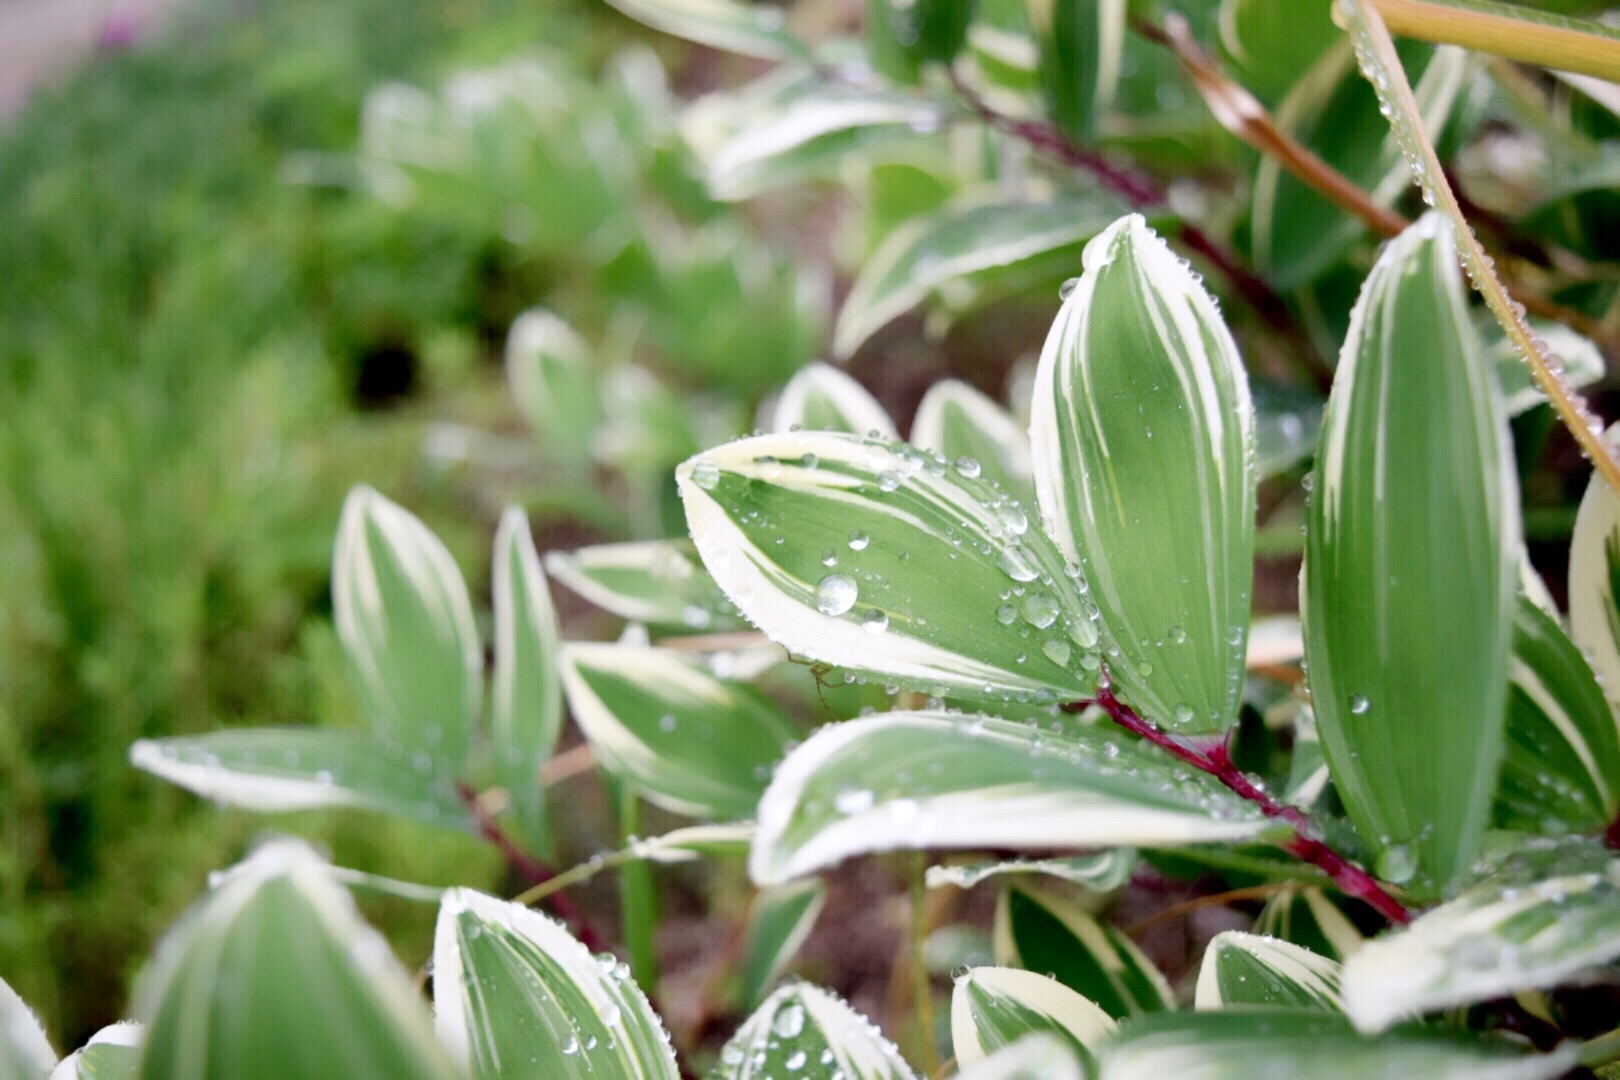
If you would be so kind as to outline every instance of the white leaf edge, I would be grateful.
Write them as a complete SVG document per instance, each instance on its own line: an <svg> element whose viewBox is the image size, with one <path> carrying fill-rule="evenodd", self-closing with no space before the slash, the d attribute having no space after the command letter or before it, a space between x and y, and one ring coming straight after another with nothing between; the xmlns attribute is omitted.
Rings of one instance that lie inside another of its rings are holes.
<svg viewBox="0 0 1620 1080"><path fill-rule="evenodd" d="M956 980L952 994L951 1025L954 1052L960 1065L970 1066L987 1059L987 1052L980 1041L968 987L977 986L988 994L1007 999L1044 1016L1069 1033L1084 1047L1092 1049L1118 1029L1114 1020L1093 1002L1050 976L1015 968L985 966L974 968Z"/></svg>
<svg viewBox="0 0 1620 1080"><path fill-rule="evenodd" d="M805 418L808 399L814 391L832 402L848 424L851 432L857 435L898 440L897 430L889 414L870 392L849 374L824 362L814 361L801 368L783 388L772 413L770 428L779 435L807 427Z"/></svg>
<svg viewBox="0 0 1620 1080"><path fill-rule="evenodd" d="M61 1061L50 1074L49 1080L79 1080L79 1061L85 1049L97 1045L110 1045L134 1048L140 1046L145 1034L145 1025L135 1021L122 1021L102 1028L93 1035L84 1046Z"/></svg>
<svg viewBox="0 0 1620 1080"><path fill-rule="evenodd" d="M1202 1011L1222 1009L1226 1004L1221 995L1219 970L1221 955L1228 950L1247 954L1279 976L1342 1009L1342 1001L1339 987L1342 964L1290 942L1268 936L1233 930L1217 934L1210 942L1202 959L1195 991L1194 1008Z"/></svg>

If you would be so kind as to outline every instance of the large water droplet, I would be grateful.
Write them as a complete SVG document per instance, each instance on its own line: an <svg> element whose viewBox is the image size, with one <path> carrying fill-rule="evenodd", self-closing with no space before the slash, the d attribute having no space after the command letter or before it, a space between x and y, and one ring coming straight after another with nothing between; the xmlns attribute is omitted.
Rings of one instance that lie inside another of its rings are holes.
<svg viewBox="0 0 1620 1080"><path fill-rule="evenodd" d="M795 1002L789 1004L779 1011L772 1023L772 1029L778 1036L789 1039L798 1037L803 1031L805 1023L805 1014L803 1006Z"/></svg>
<svg viewBox="0 0 1620 1080"><path fill-rule="evenodd" d="M859 530L855 530L850 534L848 545L853 551L861 551L867 548L870 542L869 535Z"/></svg>
<svg viewBox="0 0 1620 1080"><path fill-rule="evenodd" d="M978 478L981 473L981 467L978 461L971 457L964 456L956 458L955 467L960 474L969 478Z"/></svg>
<svg viewBox="0 0 1620 1080"><path fill-rule="evenodd" d="M869 634L880 634L887 630L889 623L889 616L883 611L875 608L868 611L862 619L862 626Z"/></svg>
<svg viewBox="0 0 1620 1080"><path fill-rule="evenodd" d="M818 610L827 615L838 616L848 612L856 602L858 590L854 580L840 574L828 574L818 584L816 602Z"/></svg>
<svg viewBox="0 0 1620 1080"><path fill-rule="evenodd" d="M1415 845L1410 843L1402 843L1389 846L1378 854L1375 864L1375 871L1380 878L1392 883L1401 884L1411 879L1417 868L1417 851Z"/></svg>
<svg viewBox="0 0 1620 1080"><path fill-rule="evenodd" d="M717 486L720 476L720 469L716 463L709 461L700 461L694 465L691 474L692 481L705 490L711 490Z"/></svg>
<svg viewBox="0 0 1620 1080"><path fill-rule="evenodd" d="M1035 627L1043 629L1052 625L1059 613L1058 605L1050 595L1042 592L1035 592L1025 598L1023 606L1024 618Z"/></svg>

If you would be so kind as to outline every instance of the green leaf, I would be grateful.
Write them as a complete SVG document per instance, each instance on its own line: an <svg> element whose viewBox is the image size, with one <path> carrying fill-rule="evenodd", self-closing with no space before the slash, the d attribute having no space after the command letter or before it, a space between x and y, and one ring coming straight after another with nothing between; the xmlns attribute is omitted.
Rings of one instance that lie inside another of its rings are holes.
<svg viewBox="0 0 1620 1080"><path fill-rule="evenodd" d="M588 459L596 432L605 417L588 344L565 322L548 310L534 309L521 314L510 327L505 354L505 369L514 402L548 452L569 460Z"/></svg>
<svg viewBox="0 0 1620 1080"><path fill-rule="evenodd" d="M953 379L937 382L924 394L913 421L910 441L920 448L940 455L951 462L966 458L980 465L982 476L1000 485L1023 506L1035 507L1033 466L1028 434L1006 409L966 383Z"/></svg>
<svg viewBox="0 0 1620 1080"><path fill-rule="evenodd" d="M1042 850L1124 844L1172 845L1258 836L1267 826L1259 811L1201 773L1189 775L1170 757L1108 731L1045 731L1012 721L945 713L895 712L823 727L781 763L759 807L759 828L750 857L750 875L760 884L780 883L860 854L889 850L1001 848Z"/></svg>
<svg viewBox="0 0 1620 1080"><path fill-rule="evenodd" d="M959 1065L970 1066L1034 1033L1048 1033L1063 1039L1078 1059L1091 1062L1091 1052L1099 1042L1118 1029L1112 1017L1084 997L1046 974L1006 967L977 967L956 979L952 997L951 1022L953 1046Z"/></svg>
<svg viewBox="0 0 1620 1080"><path fill-rule="evenodd" d="M1492 318L1486 317L1479 322L1483 339L1490 342L1486 350L1487 360L1494 365L1508 413L1515 416L1533 407L1548 403L1545 395L1535 382L1523 355ZM1601 352L1591 340L1556 322L1532 318L1526 320L1534 334L1546 342L1548 350L1562 361L1564 383L1573 388L1585 387L1603 378L1606 372L1606 363Z"/></svg>
<svg viewBox="0 0 1620 1080"><path fill-rule="evenodd" d="M992 877L1006 875L1044 875L1080 885L1097 892L1109 892L1121 887L1129 881L1139 861L1135 850L1126 846L1092 854L1058 858L992 861L928 867L925 882L930 889L949 885L966 890Z"/></svg>
<svg viewBox="0 0 1620 1080"><path fill-rule="evenodd" d="M1577 513L1570 551L1569 581L1570 631L1575 643L1584 651L1610 702L1620 706L1620 497L1600 473L1593 472ZM1610 428L1605 437L1611 444L1620 439L1620 426Z"/></svg>
<svg viewBox="0 0 1620 1080"><path fill-rule="evenodd" d="M134 1022L122 1022L102 1028L80 1049L63 1060L50 1075L50 1080L134 1080L139 1075L141 1048L144 1037L144 1026Z"/></svg>
<svg viewBox="0 0 1620 1080"><path fill-rule="evenodd" d="M1030 24L1025 0L979 0L968 28L966 46L974 62L974 70L992 94L998 88L1009 91L1020 99L1031 97L1039 91L1039 55Z"/></svg>
<svg viewBox="0 0 1620 1080"><path fill-rule="evenodd" d="M1277 894L1267 901L1255 923L1255 932L1307 948L1315 954L1342 961L1362 946L1363 937L1356 927L1320 888L1303 888Z"/></svg>
<svg viewBox="0 0 1620 1080"><path fill-rule="evenodd" d="M503 514L495 537L493 560L494 666L490 713L492 746L500 779L507 789L524 835L541 854L549 854L551 844L546 822L545 794L537 773L555 749L562 725L561 685L555 667L560 647L558 620L524 512L513 506Z"/></svg>
<svg viewBox="0 0 1620 1080"><path fill-rule="evenodd" d="M810 933L826 899L826 887L819 878L809 877L796 882L764 889L757 894L749 910L741 975L743 1007L751 1011L761 1004L766 992L785 970Z"/></svg>
<svg viewBox="0 0 1620 1080"><path fill-rule="evenodd" d="M792 1075L808 1066L816 1076L842 1076L850 1080L918 1080L917 1076L873 1023L828 990L802 983L780 987L754 1012L722 1050L719 1064L711 1074L711 1080L761 1080Z"/></svg>
<svg viewBox="0 0 1620 1080"><path fill-rule="evenodd" d="M1313 1080L1364 1080L1368 1077L1398 1077L1402 1080L1552 1080L1573 1066L1577 1056L1572 1047L1549 1054L1528 1054L1515 1043L1425 1029L1404 1029L1377 1039L1361 1038L1345 1019L1317 1012L1263 1009L1169 1014L1138 1019L1100 1047L1098 1080L1143 1080L1168 1077L1187 1080L1249 1080L1256 1076L1309 1077Z"/></svg>
<svg viewBox="0 0 1620 1080"><path fill-rule="evenodd" d="M1389 206L1406 190L1411 180L1398 143L1381 113L1375 92L1360 76L1348 41L1329 50L1297 83L1277 110L1276 122L1368 194L1377 205ZM1277 288L1293 289L1315 279L1341 259L1347 249L1365 234L1366 225L1334 206L1326 197L1280 166L1276 157L1263 156L1255 180L1252 214L1252 243L1256 267ZM1440 132L1464 83L1467 70L1467 55L1457 48L1435 49L1416 43L1402 43L1400 54L1411 76L1428 131Z"/></svg>
<svg viewBox="0 0 1620 1080"><path fill-rule="evenodd" d="M331 880L323 863L301 841L277 840L263 845L234 869L165 936L137 989L136 1010L147 1026L140 1075L147 1080L241 1080L338 1075L355 1080L448 1080L456 1074L434 1038L428 1013L384 939L362 921L347 892Z"/></svg>
<svg viewBox="0 0 1620 1080"><path fill-rule="evenodd" d="M57 1057L37 1016L4 980L0 977L0 1080L43 1080L57 1064Z"/></svg>
<svg viewBox="0 0 1620 1080"><path fill-rule="evenodd" d="M1340 962L1279 939L1234 931L1226 931L1214 936L1207 948L1201 963L1194 1004L1198 1010L1215 1010L1241 1006L1285 1007L1340 1012Z"/></svg>
<svg viewBox="0 0 1620 1080"><path fill-rule="evenodd" d="M447 891L439 911L433 954L433 984L438 1037L475 1080L505 1080L520 1076L556 1078L592 1077L613 1080L677 1079L679 1073L669 1036L627 969L608 953L597 959L557 922L533 910L464 888Z"/></svg>
<svg viewBox="0 0 1620 1080"><path fill-rule="evenodd" d="M744 616L794 654L936 692L994 700L1061 702L1089 696L1097 666L1095 631L1063 560L1023 507L982 477L976 463L951 464L915 448L835 434L802 433L741 439L702 454L682 465L676 475L693 538L710 572Z"/></svg>
<svg viewBox="0 0 1620 1080"><path fill-rule="evenodd" d="M1028 0L1030 21L1040 56L1039 72L1049 114L1060 129L1070 138L1083 144L1091 141L1113 101L1120 74L1119 65L1124 49L1127 9L1126 0Z"/></svg>
<svg viewBox="0 0 1620 1080"><path fill-rule="evenodd" d="M1307 70L1339 37L1340 31L1334 26L1327 5L1299 5L1293 0L1222 0L1218 11L1219 44L1229 69L1243 86L1265 100L1274 101L1283 96Z"/></svg>
<svg viewBox="0 0 1620 1080"><path fill-rule="evenodd" d="M810 59L809 47L786 29L784 13L781 8L765 4L746 4L728 0L608 0L622 13L655 29L720 50L766 59Z"/></svg>
<svg viewBox="0 0 1620 1080"><path fill-rule="evenodd" d="M1071 1049L1067 1040L1042 1031L1027 1036L959 1072L960 1080L1085 1080L1087 1074L1081 1061Z"/></svg>
<svg viewBox="0 0 1620 1080"><path fill-rule="evenodd" d="M821 361L805 365L784 387L774 410L772 428L778 434L796 430L831 431L893 440L898 438L892 419L877 400L858 382L846 373Z"/></svg>
<svg viewBox="0 0 1620 1080"><path fill-rule="evenodd" d="M868 55L874 68L897 83L910 84L917 83L920 66L927 63L949 64L962 47L974 6L973 0L866 0L866 42Z"/></svg>
<svg viewBox="0 0 1620 1080"><path fill-rule="evenodd" d="M335 624L364 690L373 722L380 733L414 751L426 752L452 771L464 759L482 704L483 654L465 582L445 546L414 516L368 487L355 487L345 503L331 568Z"/></svg>
<svg viewBox="0 0 1620 1080"><path fill-rule="evenodd" d="M1249 620L1256 485L1253 418L1244 367L1215 303L1184 263L1134 214L1117 222L1085 246L1084 273L1068 296L1046 342L1036 379L1031 430L1041 511L1066 559L1079 566L1103 627L1109 672L1121 695L1146 717L1185 736L1225 732L1237 717Z"/></svg>
<svg viewBox="0 0 1620 1080"><path fill-rule="evenodd" d="M1555 987L1620 958L1620 855L1592 841L1529 839L1484 880L1404 927L1373 939L1347 960L1342 978L1345 1009L1361 1030L1377 1032L1409 1013L1439 1009L1508 995L1526 989Z"/></svg>
<svg viewBox="0 0 1620 1080"><path fill-rule="evenodd" d="M1079 247L1113 221L1122 210L1118 202L1105 194L1070 195L1045 203L1013 203L959 202L937 214L898 227L861 269L839 314L833 338L833 353L846 358L882 326L953 283L983 278L992 273L1028 284L1061 279L1076 260Z"/></svg>
<svg viewBox="0 0 1620 1080"><path fill-rule="evenodd" d="M1602 830L1620 810L1620 734L1614 714L1585 657L1554 618L1521 593L1516 606L1506 729L1507 747L1496 797L1496 819L1501 826L1535 832Z"/></svg>
<svg viewBox="0 0 1620 1080"><path fill-rule="evenodd" d="M1117 1020L1175 1008L1175 998L1164 976L1121 930L1096 918L1076 904L1046 893L1012 885L1004 892L997 907L995 923L995 949L997 962L1051 975Z"/></svg>
<svg viewBox="0 0 1620 1080"><path fill-rule="evenodd" d="M657 627L681 628L688 631L715 631L732 629L742 624L730 603L702 565L689 541L676 539L598 545L567 552L548 552L544 564L552 577L592 603L624 619Z"/></svg>
<svg viewBox="0 0 1620 1080"><path fill-rule="evenodd" d="M397 743L388 743L361 732L307 728L227 729L199 735L137 741L129 750L132 765L206 798L255 812L287 812L329 807L346 807L382 812L453 828L472 827L455 787L456 777L444 772L427 751L408 752Z"/></svg>
<svg viewBox="0 0 1620 1080"><path fill-rule="evenodd" d="M1313 707L1332 778L1382 878L1431 896L1470 866L1489 813L1502 751L1507 668L1520 549L1516 479L1502 407L1469 316L1450 225L1431 212L1390 244L1364 284L1335 376L1318 457L1301 590Z"/></svg>
<svg viewBox="0 0 1620 1080"><path fill-rule="evenodd" d="M571 711L604 768L631 785L649 801L677 813L712 819L732 820L751 817L772 769L799 732L777 707L745 685L719 679L695 668L683 654L662 649L622 645L571 643L563 649L561 672Z"/></svg>

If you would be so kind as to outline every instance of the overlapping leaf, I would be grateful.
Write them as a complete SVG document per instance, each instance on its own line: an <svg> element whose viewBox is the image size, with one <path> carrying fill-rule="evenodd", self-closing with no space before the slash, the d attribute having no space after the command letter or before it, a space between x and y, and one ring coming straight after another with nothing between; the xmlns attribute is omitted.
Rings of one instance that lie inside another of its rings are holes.
<svg viewBox="0 0 1620 1080"><path fill-rule="evenodd" d="M1356 927L1320 888L1304 888L1280 893L1268 900L1255 923L1255 932L1280 939L1305 948L1317 955L1342 961L1361 947L1363 937Z"/></svg>
<svg viewBox="0 0 1620 1080"><path fill-rule="evenodd" d="M953 462L965 458L978 464L984 477L997 483L1024 506L1035 507L1032 459L1028 435L1007 410L966 383L956 380L943 380L932 385L919 404L912 426L910 441L918 447L938 454Z"/></svg>
<svg viewBox="0 0 1620 1080"><path fill-rule="evenodd" d="M1067 1041L1057 1036L1039 1032L1025 1037L963 1070L959 1075L962 1080L1086 1080L1086 1070L1080 1059L1071 1049Z"/></svg>
<svg viewBox="0 0 1620 1080"><path fill-rule="evenodd" d="M847 373L821 362L805 365L783 388L773 414L772 430L779 434L797 430L830 431L888 439L898 438L892 419L872 395Z"/></svg>
<svg viewBox="0 0 1620 1080"><path fill-rule="evenodd" d="M1202 1011L1247 1006L1281 1007L1341 1012L1339 962L1277 938L1226 930L1212 939L1204 954L1196 987L1195 1006Z"/></svg>
<svg viewBox="0 0 1620 1080"><path fill-rule="evenodd" d="M1620 703L1620 498L1602 475L1593 473L1578 511L1570 551L1569 590L1571 636L1590 659L1592 668L1612 703ZM1620 427L1610 429L1605 438L1612 444L1620 439Z"/></svg>
<svg viewBox="0 0 1620 1080"><path fill-rule="evenodd" d="M713 1080L761 1080L792 1075L808 1068L812 1075L842 1076L849 1080L918 1080L916 1075L872 1022L825 989L802 983L780 987L754 1012L722 1050L720 1062L712 1074Z"/></svg>
<svg viewBox="0 0 1620 1080"><path fill-rule="evenodd" d="M749 911L742 969L742 1000L745 1008L751 1010L759 1006L767 990L786 969L808 936L825 902L827 888L819 878L810 877L795 882L763 889L757 894Z"/></svg>
<svg viewBox="0 0 1620 1080"><path fill-rule="evenodd" d="M1042 875L1081 885L1098 892L1112 891L1127 883L1139 861L1136 851L1126 846L1088 855L1039 859L997 860L929 867L925 876L928 888L950 886L967 889L993 877L1005 875Z"/></svg>
<svg viewBox="0 0 1620 1080"><path fill-rule="evenodd" d="M513 399L536 435L551 452L569 459L587 458L595 433L605 416L587 345L572 328L550 311L537 309L525 312L514 321L508 335L505 357L506 373Z"/></svg>
<svg viewBox="0 0 1620 1080"><path fill-rule="evenodd" d="M438 1037L475 1080L508 1080L523 1076L555 1078L589 1077L616 1080L674 1080L680 1075L668 1035L626 967L608 955L597 959L558 923L534 911L464 888L447 891L440 909L434 945L434 992Z"/></svg>
<svg viewBox="0 0 1620 1080"><path fill-rule="evenodd" d="M1215 304L1182 261L1134 214L1116 223L1086 245L1083 275L1068 296L1046 342L1037 376L1032 421L1036 482L1042 511L1064 556L1080 568L1104 630L1109 670L1123 697L1149 718L1186 735L1225 731L1236 718L1249 619L1256 486L1253 421L1244 367Z"/></svg>
<svg viewBox="0 0 1620 1080"><path fill-rule="evenodd" d="M1040 55L1039 73L1048 108L1056 124L1072 139L1084 144L1092 139L1111 104L1120 75L1120 62L1124 49L1127 8L1126 0L1033 0L1029 5L1030 21Z"/></svg>
<svg viewBox="0 0 1620 1080"><path fill-rule="evenodd" d="M1170 845L1258 836L1267 826L1257 810L1202 774L1187 775L1168 756L1102 731L1049 732L1008 721L951 714L895 712L823 728L784 760L759 806L759 829L750 858L750 871L757 883L781 882L863 853L910 848L1007 848L1034 850L1128 844Z"/></svg>
<svg viewBox="0 0 1620 1080"><path fill-rule="evenodd" d="M82 1047L61 1061L50 1075L50 1080L134 1080L139 1074L141 1046L144 1036L143 1025L133 1022L124 1022L102 1028Z"/></svg>
<svg viewBox="0 0 1620 1080"><path fill-rule="evenodd" d="M701 564L692 545L686 540L660 540L598 545L567 552L548 552L544 564L553 578L601 608L630 621L660 627L679 627L691 631L725 630L739 623L730 603Z"/></svg>
<svg viewBox="0 0 1620 1080"><path fill-rule="evenodd" d="M976 967L956 980L953 991L951 1017L953 1048L959 1064L970 1066L1034 1033L1047 1033L1063 1039L1077 1058L1089 1062L1095 1045L1118 1029L1113 1019L1098 1006L1052 977L1031 971L1005 967Z"/></svg>
<svg viewBox="0 0 1620 1080"><path fill-rule="evenodd" d="M1327 8L1315 4L1302 8L1290 0L1222 0L1218 14L1219 44L1230 67L1245 87L1270 102L1288 91L1315 60L1340 37Z"/></svg>
<svg viewBox="0 0 1620 1080"><path fill-rule="evenodd" d="M6 982L0 977L0 1076L8 1080L44 1080L56 1064L58 1059L36 1015Z"/></svg>

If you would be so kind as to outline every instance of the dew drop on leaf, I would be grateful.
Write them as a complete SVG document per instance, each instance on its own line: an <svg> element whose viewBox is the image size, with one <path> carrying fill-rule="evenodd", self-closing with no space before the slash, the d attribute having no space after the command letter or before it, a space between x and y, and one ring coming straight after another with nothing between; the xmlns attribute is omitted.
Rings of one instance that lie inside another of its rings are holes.
<svg viewBox="0 0 1620 1080"><path fill-rule="evenodd" d="M842 574L827 574L818 584L816 602L818 610L829 616L839 616L849 611L857 600L858 590L854 581Z"/></svg>

